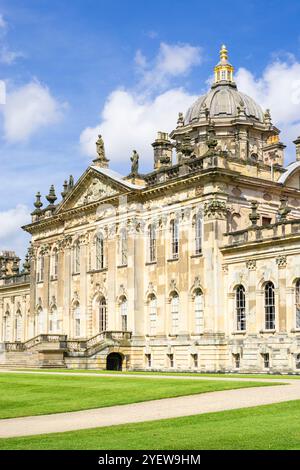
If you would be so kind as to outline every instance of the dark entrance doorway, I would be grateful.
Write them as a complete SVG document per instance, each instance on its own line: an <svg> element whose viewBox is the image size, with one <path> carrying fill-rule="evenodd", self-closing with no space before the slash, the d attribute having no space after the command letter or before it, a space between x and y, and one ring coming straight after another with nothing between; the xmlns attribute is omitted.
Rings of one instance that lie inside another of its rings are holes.
<svg viewBox="0 0 300 470"><path fill-rule="evenodd" d="M122 369L122 364L123 360L121 355L118 353L110 353L107 357L106 369L109 370L121 371Z"/></svg>

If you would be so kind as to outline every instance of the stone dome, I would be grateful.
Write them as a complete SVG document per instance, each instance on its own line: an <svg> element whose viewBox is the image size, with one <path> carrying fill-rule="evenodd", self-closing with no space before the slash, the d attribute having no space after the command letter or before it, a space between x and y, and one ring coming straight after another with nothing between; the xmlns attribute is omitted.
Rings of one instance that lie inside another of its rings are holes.
<svg viewBox="0 0 300 470"><path fill-rule="evenodd" d="M209 116L213 119L219 118L223 119L228 117L233 118L237 117L243 107L246 117L257 122L264 123L264 113L260 105L247 95L238 91L236 85L233 83L225 82L223 83L214 84L208 93L199 97L195 103L188 109L184 119L184 124L188 124Z"/></svg>

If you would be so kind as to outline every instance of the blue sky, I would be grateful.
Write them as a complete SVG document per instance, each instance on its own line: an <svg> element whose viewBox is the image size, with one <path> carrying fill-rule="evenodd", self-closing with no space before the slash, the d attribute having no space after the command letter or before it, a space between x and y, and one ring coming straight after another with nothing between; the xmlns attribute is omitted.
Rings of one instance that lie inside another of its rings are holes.
<svg viewBox="0 0 300 470"><path fill-rule="evenodd" d="M23 253L26 240L20 231L15 235L18 224L26 222L37 190L45 194L53 182L59 194L64 179L72 172L77 179L91 161L96 133L102 131L112 168L125 174L129 172L131 148L139 151L143 170L151 169L151 143L154 139L156 130L170 131L175 125L178 111L184 111L198 95L205 91L222 42L229 48L231 61L235 67L239 88L251 95L265 107L272 107L274 122L283 128L283 138L289 142L300 133L300 27L300 1L226 1L203 2L192 0L131 1L71 0L0 0L0 80L5 80L7 93L6 105L0 105L0 193L0 249L15 248ZM293 148L289 145L287 152L287 162L293 158Z"/></svg>

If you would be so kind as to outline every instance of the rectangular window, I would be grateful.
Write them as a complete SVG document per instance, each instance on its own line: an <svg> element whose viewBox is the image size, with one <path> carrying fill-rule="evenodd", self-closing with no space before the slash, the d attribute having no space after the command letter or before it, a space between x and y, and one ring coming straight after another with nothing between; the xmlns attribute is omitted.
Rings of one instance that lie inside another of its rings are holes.
<svg viewBox="0 0 300 470"><path fill-rule="evenodd" d="M76 337L80 337L80 319L78 318L76 319L75 320L75 335Z"/></svg>
<svg viewBox="0 0 300 470"><path fill-rule="evenodd" d="M171 255L172 259L177 259L179 254L179 226L177 221L176 220L172 220L171 223Z"/></svg>
<svg viewBox="0 0 300 470"><path fill-rule="evenodd" d="M192 354L193 364L194 368L198 368L198 354Z"/></svg>
<svg viewBox="0 0 300 470"><path fill-rule="evenodd" d="M240 367L240 355L238 352L237 354L233 354L234 367L237 369L241 368Z"/></svg>
<svg viewBox="0 0 300 470"><path fill-rule="evenodd" d="M146 354L145 357L146 355L146 359L147 367L151 368L152 364L152 361L151 354Z"/></svg>
<svg viewBox="0 0 300 470"><path fill-rule="evenodd" d="M265 353L263 354L262 355L263 361L263 365L265 369L268 369L270 366L270 362L269 353Z"/></svg>
<svg viewBox="0 0 300 470"><path fill-rule="evenodd" d="M148 238L149 248L149 257L148 255L149 262L153 262L156 261L156 236L155 227L153 224L149 226Z"/></svg>
<svg viewBox="0 0 300 470"><path fill-rule="evenodd" d="M172 368L174 367L174 355L172 354L168 354L169 362L169 367Z"/></svg>
<svg viewBox="0 0 300 470"><path fill-rule="evenodd" d="M198 255L202 253L202 221L200 217L198 215L195 220L195 254Z"/></svg>
<svg viewBox="0 0 300 470"><path fill-rule="evenodd" d="M272 218L268 217L264 217L263 215L262 220L262 226L266 226L271 224L272 222Z"/></svg>

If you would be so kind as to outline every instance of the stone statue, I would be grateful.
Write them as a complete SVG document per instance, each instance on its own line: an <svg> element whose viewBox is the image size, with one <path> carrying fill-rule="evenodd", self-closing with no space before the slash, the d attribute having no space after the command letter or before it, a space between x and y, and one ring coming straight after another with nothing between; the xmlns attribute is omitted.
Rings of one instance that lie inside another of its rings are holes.
<svg viewBox="0 0 300 470"><path fill-rule="evenodd" d="M131 166L131 175L136 175L138 174L139 160L139 155L136 150L133 150L133 152L131 158L132 165Z"/></svg>
<svg viewBox="0 0 300 470"><path fill-rule="evenodd" d="M98 138L98 139L96 142L97 158L96 158L93 160L94 164L100 167L107 168L109 160L106 157L105 153L104 142L102 137L99 133Z"/></svg>
<svg viewBox="0 0 300 470"><path fill-rule="evenodd" d="M99 157L99 159L104 160L106 159L105 154L104 143L101 135L98 135L98 139L96 143L97 153Z"/></svg>

